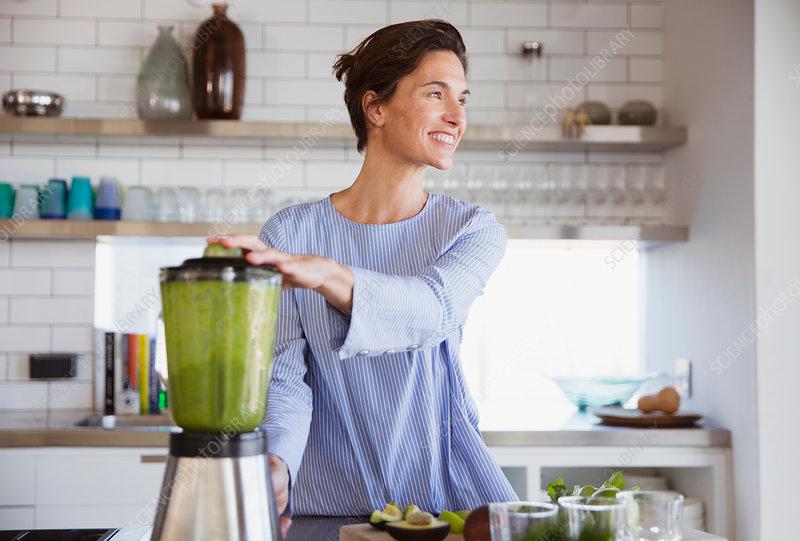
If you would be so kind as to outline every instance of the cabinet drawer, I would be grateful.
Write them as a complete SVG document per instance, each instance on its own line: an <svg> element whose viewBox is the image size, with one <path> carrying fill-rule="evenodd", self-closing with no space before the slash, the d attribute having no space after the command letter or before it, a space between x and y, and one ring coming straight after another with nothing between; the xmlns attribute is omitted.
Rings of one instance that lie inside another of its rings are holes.
<svg viewBox="0 0 800 541"><path fill-rule="evenodd" d="M34 510L33 506L0 506L0 530L6 529L10 530L29 529L34 528Z"/></svg>
<svg viewBox="0 0 800 541"><path fill-rule="evenodd" d="M92 505L112 506L141 505L157 499L166 466L165 462L156 461L152 458L167 454L167 450L149 448L129 449L90 448L74 449L50 449L38 455L37 464L36 506L45 505L67 505L71 506Z"/></svg>
<svg viewBox="0 0 800 541"><path fill-rule="evenodd" d="M2 451L0 455L0 506L17 506L32 505L34 501L35 477L35 455L28 453L24 454L17 451Z"/></svg>
<svg viewBox="0 0 800 541"><path fill-rule="evenodd" d="M132 505L122 506L97 506L93 505L87 506L37 506L35 512L35 528L40 529L95 528L120 528L137 524L150 525L154 518L154 510L147 506Z"/></svg>

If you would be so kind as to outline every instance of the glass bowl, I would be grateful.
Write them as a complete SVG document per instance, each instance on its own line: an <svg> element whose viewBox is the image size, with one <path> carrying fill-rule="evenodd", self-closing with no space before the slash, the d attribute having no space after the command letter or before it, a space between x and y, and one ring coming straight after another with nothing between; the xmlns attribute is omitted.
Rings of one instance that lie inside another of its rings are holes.
<svg viewBox="0 0 800 541"><path fill-rule="evenodd" d="M638 377L556 377L552 378L559 386L569 401L582 411L590 407L599 407L617 405L621 406L633 396L643 383L658 378L661 374L652 374Z"/></svg>

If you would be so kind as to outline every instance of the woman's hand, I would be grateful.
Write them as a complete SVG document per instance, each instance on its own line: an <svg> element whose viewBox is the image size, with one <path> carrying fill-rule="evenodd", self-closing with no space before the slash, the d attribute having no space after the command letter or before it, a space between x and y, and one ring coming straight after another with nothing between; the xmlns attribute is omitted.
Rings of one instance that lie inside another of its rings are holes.
<svg viewBox="0 0 800 541"><path fill-rule="evenodd" d="M352 306L353 280L352 271L347 267L339 264L329 258L313 255L302 254L298 255L286 253L266 246L255 236L236 235L228 237L208 237L208 243L220 243L229 248L239 247L251 251L245 256L249 262L256 265L265 264L274 266L283 276L283 288L310 288L323 295L331 304L344 313L350 313Z"/></svg>
<svg viewBox="0 0 800 541"><path fill-rule="evenodd" d="M272 483L273 487L278 514L280 517L280 526L282 537L286 537L288 529L291 524L291 517L281 516L288 504L289 494L289 476L288 467L285 462L273 453L269 453L268 458Z"/></svg>

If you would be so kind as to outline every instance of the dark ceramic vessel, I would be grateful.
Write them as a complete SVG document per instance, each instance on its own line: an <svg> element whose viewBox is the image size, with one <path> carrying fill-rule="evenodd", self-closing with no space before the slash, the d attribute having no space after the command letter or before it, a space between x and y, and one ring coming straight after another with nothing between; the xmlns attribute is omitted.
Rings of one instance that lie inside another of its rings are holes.
<svg viewBox="0 0 800 541"><path fill-rule="evenodd" d="M244 97L245 75L245 46L243 34L238 26L226 16L227 4L213 4L214 16L202 23L195 33L193 47L193 96L197 117L203 119L240 119Z"/></svg>

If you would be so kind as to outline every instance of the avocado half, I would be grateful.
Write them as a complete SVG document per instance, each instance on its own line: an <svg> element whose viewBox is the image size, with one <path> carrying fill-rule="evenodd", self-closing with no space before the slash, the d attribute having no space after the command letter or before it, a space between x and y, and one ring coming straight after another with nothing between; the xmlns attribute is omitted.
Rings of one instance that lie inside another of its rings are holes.
<svg viewBox="0 0 800 541"><path fill-rule="evenodd" d="M446 538L450 531L450 523L443 521L434 519L430 524L424 525L415 525L404 520L386 523L385 528L391 537L399 541L440 541Z"/></svg>
<svg viewBox="0 0 800 541"><path fill-rule="evenodd" d="M379 530L384 530L387 523L399 521L403 519L403 511L395 504L390 502L383 510L375 510L370 517L370 525Z"/></svg>

